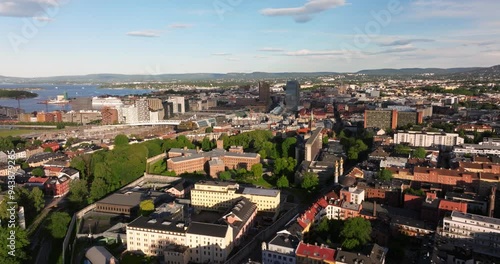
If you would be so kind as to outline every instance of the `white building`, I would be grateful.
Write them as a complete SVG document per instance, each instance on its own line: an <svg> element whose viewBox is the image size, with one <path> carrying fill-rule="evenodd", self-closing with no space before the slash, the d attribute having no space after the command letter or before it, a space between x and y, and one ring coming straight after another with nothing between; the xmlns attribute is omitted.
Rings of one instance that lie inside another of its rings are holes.
<svg viewBox="0 0 500 264"><path fill-rule="evenodd" d="M475 252L491 256L500 257L500 219L493 218L461 212L453 211L450 217L445 217L443 221L443 226L440 235L450 243L461 246L466 245L466 247L471 249Z"/></svg>
<svg viewBox="0 0 500 264"><path fill-rule="evenodd" d="M97 97L93 97L92 100L92 108L95 109L101 109L105 107L116 108L123 106L123 102L119 98L115 97L109 97L103 98Z"/></svg>
<svg viewBox="0 0 500 264"><path fill-rule="evenodd" d="M186 98L177 96L175 97L169 97L168 102L173 104L173 113L176 114L185 113L186 111L185 103L185 99Z"/></svg>
<svg viewBox="0 0 500 264"><path fill-rule="evenodd" d="M466 154L489 155L500 155L500 140L496 140L492 138L485 138L483 142L481 142L478 144L463 144L460 146L456 146L453 151L455 153Z"/></svg>
<svg viewBox="0 0 500 264"><path fill-rule="evenodd" d="M412 146L419 147L429 147L433 146L446 147L450 147L463 144L465 140L457 135L459 134L453 133L427 132L419 132L415 131L403 132L401 131L394 134L394 144L408 143Z"/></svg>
<svg viewBox="0 0 500 264"><path fill-rule="evenodd" d="M145 122L150 121L149 105L147 100L145 99L139 99L135 102L136 108L137 106L138 120L140 122Z"/></svg>
<svg viewBox="0 0 500 264"><path fill-rule="evenodd" d="M133 106L127 106L122 108L122 113L124 122L128 124L134 123L138 123L139 121L138 111L137 107Z"/></svg>
<svg viewBox="0 0 500 264"><path fill-rule="evenodd" d="M347 187L349 188L345 188L340 191L340 198L345 201L349 203L357 204L361 204L364 201L365 197L365 190L355 187Z"/></svg>
<svg viewBox="0 0 500 264"><path fill-rule="evenodd" d="M269 243L262 242L262 264L295 264L296 262L295 251L299 243L300 242L298 238L292 235L288 231L284 230L279 232Z"/></svg>

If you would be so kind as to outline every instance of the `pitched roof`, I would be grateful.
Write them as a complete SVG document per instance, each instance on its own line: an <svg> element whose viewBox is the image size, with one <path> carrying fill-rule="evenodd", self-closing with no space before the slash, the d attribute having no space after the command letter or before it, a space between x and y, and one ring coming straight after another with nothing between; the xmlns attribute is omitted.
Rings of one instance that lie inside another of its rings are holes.
<svg viewBox="0 0 500 264"><path fill-rule="evenodd" d="M320 246L307 244L307 243L300 242L298 246L296 251L296 255L300 257L306 257L311 259L322 260L332 262L336 261L335 260L335 256L336 250L326 247L322 245Z"/></svg>
<svg viewBox="0 0 500 264"><path fill-rule="evenodd" d="M222 225L206 223L196 222L192 222L188 228L187 233L201 235L206 236L221 237L225 237L227 232L227 229L230 227L227 225Z"/></svg>

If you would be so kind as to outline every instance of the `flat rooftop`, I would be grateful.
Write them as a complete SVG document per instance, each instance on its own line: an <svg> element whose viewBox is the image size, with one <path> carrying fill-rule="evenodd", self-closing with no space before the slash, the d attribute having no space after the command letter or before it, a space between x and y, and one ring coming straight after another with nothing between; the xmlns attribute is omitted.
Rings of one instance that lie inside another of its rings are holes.
<svg viewBox="0 0 500 264"><path fill-rule="evenodd" d="M254 195L267 196L272 197L276 197L280 192L279 190L271 189L256 188L250 187L246 187L240 192L243 194Z"/></svg>

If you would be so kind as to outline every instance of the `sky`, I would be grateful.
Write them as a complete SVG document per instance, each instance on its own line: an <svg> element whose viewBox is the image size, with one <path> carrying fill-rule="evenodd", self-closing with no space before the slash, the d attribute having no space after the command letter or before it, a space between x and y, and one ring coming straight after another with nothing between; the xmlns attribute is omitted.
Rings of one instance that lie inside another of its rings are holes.
<svg viewBox="0 0 500 264"><path fill-rule="evenodd" d="M488 66L500 64L500 17L496 14L500 7L500 1L493 0L259 0L22 0L0 0L0 76L32 77L105 73L138 74L185 73L270 72L353 72L365 69L390 68L435 67L442 68Z"/></svg>

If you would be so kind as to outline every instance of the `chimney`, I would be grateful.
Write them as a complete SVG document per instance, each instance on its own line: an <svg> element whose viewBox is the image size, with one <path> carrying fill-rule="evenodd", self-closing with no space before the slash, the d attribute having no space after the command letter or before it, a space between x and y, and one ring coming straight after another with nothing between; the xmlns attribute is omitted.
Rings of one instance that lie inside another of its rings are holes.
<svg viewBox="0 0 500 264"><path fill-rule="evenodd" d="M375 200L373 203L373 217L377 217L377 210L376 212L377 204Z"/></svg>

